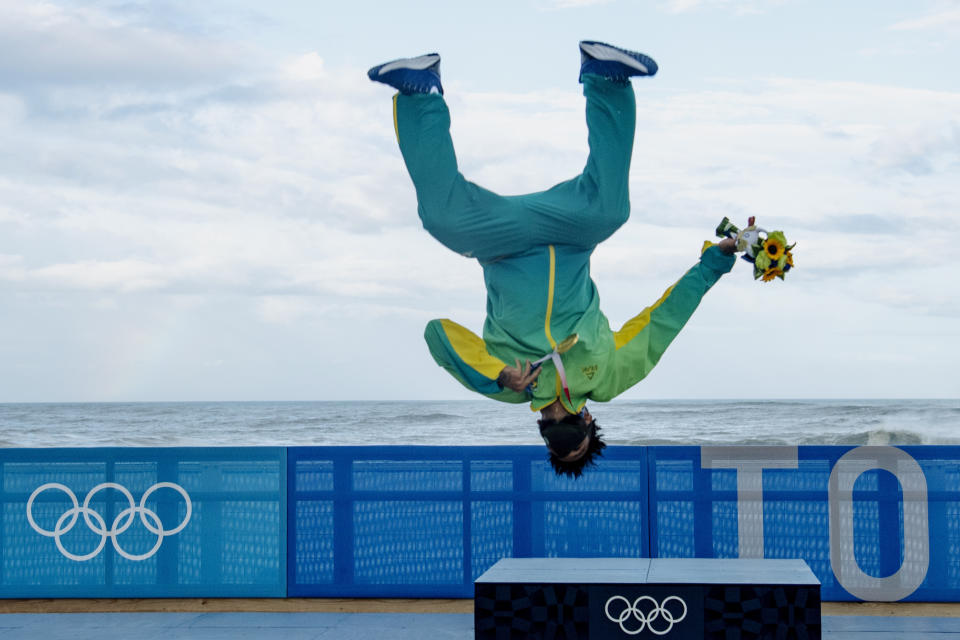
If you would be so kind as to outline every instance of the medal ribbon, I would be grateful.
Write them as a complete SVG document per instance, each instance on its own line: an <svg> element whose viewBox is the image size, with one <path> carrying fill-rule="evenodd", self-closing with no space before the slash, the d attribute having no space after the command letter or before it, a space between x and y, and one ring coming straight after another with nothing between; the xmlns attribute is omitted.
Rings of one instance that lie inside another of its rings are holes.
<svg viewBox="0 0 960 640"><path fill-rule="evenodd" d="M564 367L559 353L556 346L553 351L532 364L532 367L536 367L548 360L552 360L560 379L564 392L569 403L572 405L572 400L569 391Z"/></svg>

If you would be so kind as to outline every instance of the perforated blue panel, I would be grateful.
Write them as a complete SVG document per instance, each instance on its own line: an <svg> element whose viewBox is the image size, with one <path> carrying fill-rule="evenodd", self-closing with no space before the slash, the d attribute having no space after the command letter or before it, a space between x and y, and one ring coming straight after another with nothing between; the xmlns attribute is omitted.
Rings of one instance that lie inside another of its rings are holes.
<svg viewBox="0 0 960 640"><path fill-rule="evenodd" d="M557 477L546 462L544 447L344 447L292 448L288 450L291 518L288 530L291 557L288 594L294 596L472 597L473 580L502 557L547 556L644 556L648 555L646 450L641 448L609 448L601 466L577 481Z"/></svg>
<svg viewBox="0 0 960 640"><path fill-rule="evenodd" d="M0 499L2 503L0 597L102 597L285 596L286 499L285 450L280 448L164 449L25 449L0 451Z"/></svg>
<svg viewBox="0 0 960 640"><path fill-rule="evenodd" d="M920 601L957 601L960 597L960 454L960 448L921 446L897 448L918 464L927 495L911 493L910 500L925 507L928 520L904 519L904 490L895 474L865 464L864 468L847 470L852 487L852 506L837 506L831 526L830 476L839 460L854 447L796 447L796 468L767 468L762 471L762 520L743 523L749 532L761 532L764 558L803 558L821 581L823 600L859 600L842 585L831 558L831 527L837 533L837 521L852 520L852 537L833 540L835 563L859 568L873 584L886 578L894 590L905 589L904 599ZM654 557L740 557L738 515L743 505L738 503L738 468L702 468L701 447L650 447L651 498L651 546ZM882 458L892 447L861 448L865 453ZM916 475L907 463L899 463L896 469L905 479ZM913 584L909 575L896 578L901 566L921 577ZM905 553L907 536L917 541L909 558Z"/></svg>

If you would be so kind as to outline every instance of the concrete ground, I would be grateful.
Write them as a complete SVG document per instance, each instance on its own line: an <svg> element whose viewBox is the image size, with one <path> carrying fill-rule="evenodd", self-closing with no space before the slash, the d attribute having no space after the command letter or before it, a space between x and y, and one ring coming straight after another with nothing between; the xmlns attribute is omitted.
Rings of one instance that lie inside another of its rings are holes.
<svg viewBox="0 0 960 640"><path fill-rule="evenodd" d="M244 640L368 640L372 638L390 640L467 640L473 638L473 616L465 613L279 613L273 612L179 613L137 612L133 613L20 613L0 614L0 639L45 639L68 638L72 640L201 640ZM823 639L873 640L960 639L960 618L861 616L823 616Z"/></svg>
<svg viewBox="0 0 960 640"><path fill-rule="evenodd" d="M473 638L472 600L387 600L285 599L263 600L154 600L0 600L0 640L12 639L129 640L180 639L335 640L467 640ZM960 609L956 604L825 603L823 607L823 639L878 640L960 639Z"/></svg>

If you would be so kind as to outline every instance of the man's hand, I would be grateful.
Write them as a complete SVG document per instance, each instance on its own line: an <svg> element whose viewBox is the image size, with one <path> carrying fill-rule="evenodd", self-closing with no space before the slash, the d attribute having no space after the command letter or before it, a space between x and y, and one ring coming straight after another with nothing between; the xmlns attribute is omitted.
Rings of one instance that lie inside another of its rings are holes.
<svg viewBox="0 0 960 640"><path fill-rule="evenodd" d="M723 253L729 255L733 255L736 250L736 242L734 238L723 238L717 245Z"/></svg>
<svg viewBox="0 0 960 640"><path fill-rule="evenodd" d="M533 368L528 359L525 364L521 369L520 359L516 359L516 367L505 366L498 376L498 382L504 387L517 392L524 392L527 388L541 373L542 367Z"/></svg>

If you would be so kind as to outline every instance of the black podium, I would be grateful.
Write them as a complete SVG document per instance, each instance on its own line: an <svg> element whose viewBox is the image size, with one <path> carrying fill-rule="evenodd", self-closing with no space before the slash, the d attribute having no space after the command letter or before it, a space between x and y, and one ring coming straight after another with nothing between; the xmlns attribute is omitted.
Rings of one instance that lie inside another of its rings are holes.
<svg viewBox="0 0 960 640"><path fill-rule="evenodd" d="M753 559L518 558L501 560L475 581L475 638L497 640L529 639L558 640L642 639L665 638L672 640L820 639L820 583L803 560Z"/></svg>

